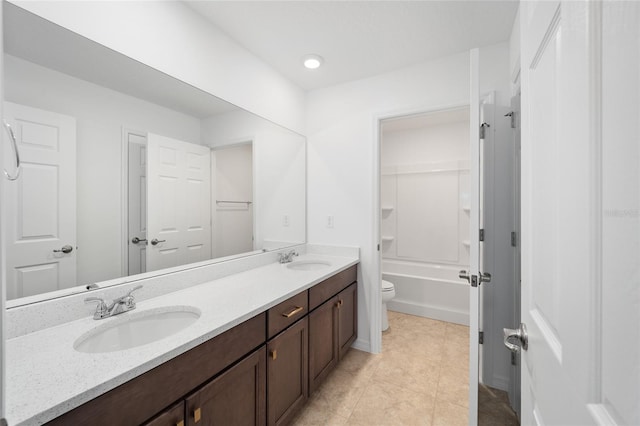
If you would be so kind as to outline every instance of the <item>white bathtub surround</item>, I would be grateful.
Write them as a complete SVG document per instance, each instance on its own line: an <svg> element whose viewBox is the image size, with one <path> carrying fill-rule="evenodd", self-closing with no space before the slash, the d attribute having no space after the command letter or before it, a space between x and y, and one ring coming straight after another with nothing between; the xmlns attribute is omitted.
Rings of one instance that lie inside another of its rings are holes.
<svg viewBox="0 0 640 426"><path fill-rule="evenodd" d="M469 124L469 107L460 106L438 111L383 120L381 128L381 206L382 277L394 283L397 297L389 303L389 308L403 312L468 325L468 290L458 277L458 271L469 265L469 148L468 144Z"/></svg>
<svg viewBox="0 0 640 426"><path fill-rule="evenodd" d="M358 262L357 249L350 249L355 256L328 256L324 254L309 253L300 255L295 261L321 260L331 264L329 268L312 271L296 271L276 262L274 258L266 264L250 267L251 261L260 256L237 260L244 264L244 270L211 280L149 299L154 286L167 287L170 280L181 281L178 274L167 276L164 281L157 277L157 283L148 283L140 292L142 297L137 299L137 312L170 306L190 306L200 311L200 317L195 323L178 333L148 344L121 351L93 354L77 352L73 347L75 341L96 326L120 320L128 314L96 321L86 311L81 319L62 323L56 317L57 325L7 340L7 419L11 425L23 425L40 424L52 419L141 374L260 313L297 293ZM71 304L53 300L45 310L31 306L32 313L40 312L41 316L52 315L52 305L61 310ZM86 294L67 297L87 311L93 311L94 306L85 306L83 300ZM126 293L126 286L119 286L108 290L109 297ZM320 246L313 248L319 251L328 251ZM18 319L9 312L10 321Z"/></svg>
<svg viewBox="0 0 640 426"><path fill-rule="evenodd" d="M384 259L382 265L383 279L394 283L396 297L388 303L388 308L395 311L416 315L464 325L469 325L469 286L458 278L458 267L437 265L422 264Z"/></svg>

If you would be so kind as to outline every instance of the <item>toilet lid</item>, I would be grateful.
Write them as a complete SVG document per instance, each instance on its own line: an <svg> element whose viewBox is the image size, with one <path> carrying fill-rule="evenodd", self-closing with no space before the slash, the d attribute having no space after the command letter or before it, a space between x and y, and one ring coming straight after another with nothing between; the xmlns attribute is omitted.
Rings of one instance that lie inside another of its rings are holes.
<svg viewBox="0 0 640 426"><path fill-rule="evenodd" d="M390 282L385 280L382 280L382 290L385 291L389 291L394 289L394 285Z"/></svg>

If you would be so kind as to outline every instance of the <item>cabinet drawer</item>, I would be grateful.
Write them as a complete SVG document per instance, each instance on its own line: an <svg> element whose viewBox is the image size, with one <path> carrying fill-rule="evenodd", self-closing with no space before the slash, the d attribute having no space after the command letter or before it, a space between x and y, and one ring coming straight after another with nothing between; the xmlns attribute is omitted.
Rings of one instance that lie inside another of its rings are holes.
<svg viewBox="0 0 640 426"><path fill-rule="evenodd" d="M309 291L309 310L313 310L317 307L352 283L356 281L357 277L357 264L329 278L313 287Z"/></svg>
<svg viewBox="0 0 640 426"><path fill-rule="evenodd" d="M298 320L304 317L308 311L308 295L306 290L298 294L271 308L267 313L268 335L269 339L291 325Z"/></svg>
<svg viewBox="0 0 640 426"><path fill-rule="evenodd" d="M178 402L178 403L164 411L153 419L143 425L144 426L185 426L185 402L182 400Z"/></svg>

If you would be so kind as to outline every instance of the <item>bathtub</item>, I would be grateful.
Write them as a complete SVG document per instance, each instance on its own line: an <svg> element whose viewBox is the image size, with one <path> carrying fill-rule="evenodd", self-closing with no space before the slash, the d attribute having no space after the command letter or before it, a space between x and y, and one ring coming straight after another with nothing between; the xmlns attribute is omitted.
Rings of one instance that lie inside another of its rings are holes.
<svg viewBox="0 0 640 426"><path fill-rule="evenodd" d="M382 278L393 283L395 287L396 297L387 304L389 310L455 323L469 326L469 285L458 277L459 270L466 268L458 266L446 266L394 260L382 259Z"/></svg>

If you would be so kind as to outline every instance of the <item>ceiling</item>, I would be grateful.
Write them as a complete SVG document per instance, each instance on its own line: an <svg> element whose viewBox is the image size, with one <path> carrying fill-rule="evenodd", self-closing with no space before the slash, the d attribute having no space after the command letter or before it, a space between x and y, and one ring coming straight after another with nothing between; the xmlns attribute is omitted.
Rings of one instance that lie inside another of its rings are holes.
<svg viewBox="0 0 640 426"><path fill-rule="evenodd" d="M311 90L371 76L478 47L508 41L518 6L518 0L484 1L422 1L418 0L410 1L277 1L263 0L259 1L184 1L188 6L211 22L240 44L305 90ZM325 64L317 70L304 69L301 58L307 54L318 54L324 58Z"/></svg>

